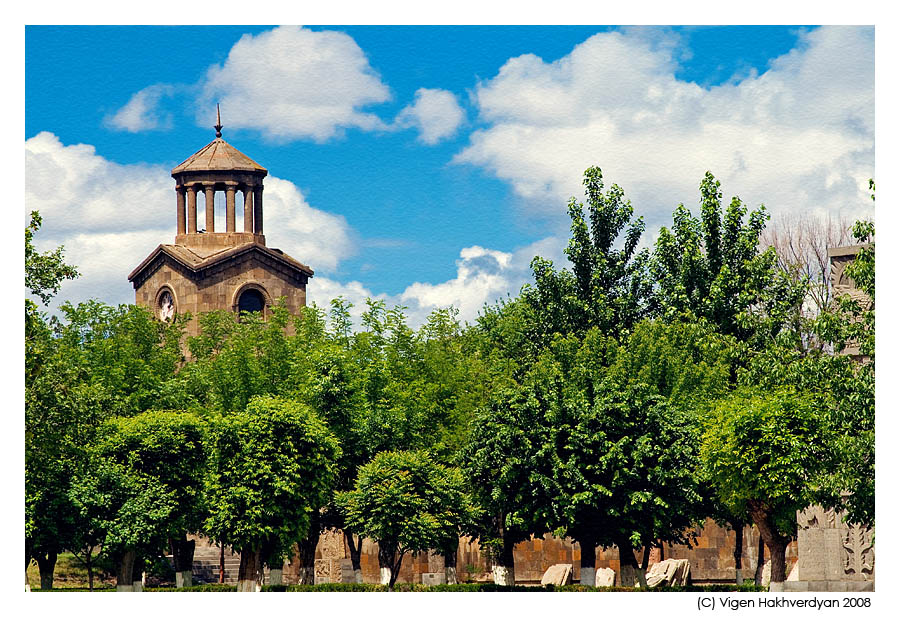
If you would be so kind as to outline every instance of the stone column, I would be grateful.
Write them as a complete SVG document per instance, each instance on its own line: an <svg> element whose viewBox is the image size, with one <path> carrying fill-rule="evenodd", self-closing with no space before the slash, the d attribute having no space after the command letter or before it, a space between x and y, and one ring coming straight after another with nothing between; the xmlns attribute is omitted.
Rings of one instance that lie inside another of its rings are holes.
<svg viewBox="0 0 900 617"><path fill-rule="evenodd" d="M186 225L185 214L185 188L182 186L176 186L177 216L177 234L185 234Z"/></svg>
<svg viewBox="0 0 900 617"><path fill-rule="evenodd" d="M237 187L236 183L226 183L226 231L230 233L235 232L235 192Z"/></svg>
<svg viewBox="0 0 900 617"><path fill-rule="evenodd" d="M196 203L198 190L196 186L190 186L186 188L187 204L187 219L188 226L187 233L193 234L197 233L197 208Z"/></svg>
<svg viewBox="0 0 900 617"><path fill-rule="evenodd" d="M244 223L244 232L249 233L253 233L254 228L253 225L253 191L251 187L246 187L243 189L244 201L244 215L243 219Z"/></svg>
<svg viewBox="0 0 900 617"><path fill-rule="evenodd" d="M259 185L254 188L254 232L257 234L263 234L263 185Z"/></svg>
<svg viewBox="0 0 900 617"><path fill-rule="evenodd" d="M206 233L214 233L215 229L215 217L214 200L215 190L214 185L208 184L204 185L206 204L205 203L206 223Z"/></svg>

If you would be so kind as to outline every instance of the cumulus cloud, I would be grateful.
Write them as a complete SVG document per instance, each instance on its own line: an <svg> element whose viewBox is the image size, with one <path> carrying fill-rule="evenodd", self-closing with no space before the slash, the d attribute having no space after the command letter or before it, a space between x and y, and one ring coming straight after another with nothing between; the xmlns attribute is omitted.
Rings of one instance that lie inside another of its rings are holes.
<svg viewBox="0 0 900 617"><path fill-rule="evenodd" d="M172 128L172 115L159 110L159 104L162 98L172 96L175 90L174 86L166 84L155 84L136 92L123 107L114 114L106 117L104 122L107 127L134 133L149 130L160 130Z"/></svg>
<svg viewBox="0 0 900 617"><path fill-rule="evenodd" d="M705 170L710 170L721 180L726 197L737 194L752 205L765 201L770 211L806 210L856 215L871 208L867 195L867 180L874 172L874 34L871 28L827 27L801 33L798 47L771 63L769 70L707 89L675 78L677 46L652 44L640 31L599 33L575 47L569 55L549 63L531 54L509 59L494 78L478 83L473 96L486 128L473 132L468 146L453 160L487 168L543 213L549 203L557 216L565 214L561 204L571 195L581 195L581 174L589 165L601 165L606 179L623 187L636 209L653 227L668 221L677 202L695 205L699 196L697 188Z"/></svg>
<svg viewBox="0 0 900 617"><path fill-rule="evenodd" d="M400 305L406 307L407 323L415 329L425 323L430 313L437 309L456 307L460 321L473 323L484 305L517 295L524 284L532 281L530 263L535 255L551 258L558 264L564 261L563 248L566 240L549 237L511 252L505 252L479 246L461 248L454 278L438 283L413 282L397 295L376 293L358 281L342 282L330 278L317 276L310 282L307 292L307 301L328 310L332 299L340 297L352 303L350 313L356 327L360 327L360 316L365 311L367 298L384 301L388 307Z"/></svg>
<svg viewBox="0 0 900 617"><path fill-rule="evenodd" d="M120 165L97 154L94 146L86 144L65 146L55 134L42 132L25 141L25 196L26 212L39 209L44 220L41 236L47 238L67 237L79 233L114 233L174 227L175 219L174 183L169 176L169 170L160 165Z"/></svg>
<svg viewBox="0 0 900 617"><path fill-rule="evenodd" d="M157 165L120 165L97 154L94 146L83 144L65 146L53 133L43 132L25 141L25 212L39 210L44 223L36 238L37 249L44 250L65 244L67 261L80 269L82 277L64 284L58 299L76 302L95 297L110 303L134 302L133 290L126 277L159 243L169 243L174 240L176 216L174 183L167 168ZM326 272L353 252L352 231L344 218L321 211L309 205L298 188L288 181L269 176L265 182L265 219L279 224L267 226L267 245L279 248L299 260Z"/></svg>
<svg viewBox="0 0 900 617"><path fill-rule="evenodd" d="M304 263L308 263L317 270L326 272L336 269L340 261L354 254L356 244L352 230L343 216L331 214L310 206L296 185L286 180L268 176L265 181L264 203L264 230L268 245L280 248Z"/></svg>
<svg viewBox="0 0 900 617"><path fill-rule="evenodd" d="M408 286L399 296L399 301L409 309L411 323L422 324L433 310L453 306L459 310L459 318L463 321L473 322L483 306L510 296L515 297L523 285L532 279L529 265L535 255L558 258L562 253L563 240L550 237L512 252L506 252L475 246L463 248L456 263L456 277L438 284L416 282Z"/></svg>
<svg viewBox="0 0 900 617"><path fill-rule="evenodd" d="M419 131L419 140L428 145L433 145L446 138L450 137L454 134L465 119L465 113L458 103L454 94L446 90L421 88L415 92L415 101L401 110L395 121L396 125L402 128L414 128Z"/></svg>
<svg viewBox="0 0 900 617"><path fill-rule="evenodd" d="M390 100L390 92L352 37L337 31L313 31L296 26L284 26L256 35L244 35L231 49L224 63L210 67L202 84L202 94L198 103L198 122L207 125L211 108L219 101L225 126L258 130L268 138L287 140L310 138L322 142L349 128L368 130L386 127L376 115L361 110L367 106Z"/></svg>

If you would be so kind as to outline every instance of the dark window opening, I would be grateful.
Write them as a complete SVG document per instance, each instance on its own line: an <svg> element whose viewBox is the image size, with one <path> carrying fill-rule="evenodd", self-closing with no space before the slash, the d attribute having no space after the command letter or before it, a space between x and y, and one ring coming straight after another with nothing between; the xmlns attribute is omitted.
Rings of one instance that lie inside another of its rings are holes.
<svg viewBox="0 0 900 617"><path fill-rule="evenodd" d="M240 312L261 312L264 307L264 298L261 292L255 289L248 289L241 294L238 301L238 308Z"/></svg>

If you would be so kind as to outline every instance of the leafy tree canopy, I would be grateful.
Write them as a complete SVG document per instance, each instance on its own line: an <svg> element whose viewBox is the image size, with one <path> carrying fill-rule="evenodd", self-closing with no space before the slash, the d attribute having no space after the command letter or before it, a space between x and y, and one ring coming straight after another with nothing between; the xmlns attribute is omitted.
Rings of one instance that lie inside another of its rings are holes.
<svg viewBox="0 0 900 617"><path fill-rule="evenodd" d="M555 270L551 261L537 257L531 262L536 284L523 289L523 296L532 310L534 336L543 342L554 333L583 335L590 327L597 327L605 334L620 338L626 336L637 322L647 315L651 286L647 273L650 252L636 249L645 226L642 218L633 219L633 209L620 187L613 185L605 194L601 169L592 166L583 174L588 215L584 213L585 205L571 199L568 205L572 235L565 253L572 270Z"/></svg>
<svg viewBox="0 0 900 617"><path fill-rule="evenodd" d="M311 512L323 506L330 496L335 478L335 463L341 452L337 440L322 420L305 405L280 397L262 396L251 399L246 410L225 414L210 421L207 446L210 458L206 482L208 501L208 516L204 525L213 539L232 546L239 551L266 551L275 555L285 555L293 544L304 537L308 530Z"/></svg>
<svg viewBox="0 0 900 617"><path fill-rule="evenodd" d="M704 318L724 333L752 343L757 348L769 344L797 317L805 292L805 282L793 280L777 266L777 256L773 247L760 252L759 239L768 217L764 206L752 211L746 221L747 208L736 196L722 212L720 184L709 171L700 184L701 200L701 218L695 218L683 204L675 208L672 229L662 227L650 267L657 286L653 309L670 321L687 312Z"/></svg>
<svg viewBox="0 0 900 617"><path fill-rule="evenodd" d="M345 516L348 527L356 533L378 542L380 552L389 555L391 571L390 586L396 581L403 555L434 549L448 550L449 545L455 548L461 530L472 516L472 506L464 488L463 478L459 470L432 462L428 454L422 451L408 452L380 452L372 461L361 467L353 490L338 494L337 501Z"/></svg>

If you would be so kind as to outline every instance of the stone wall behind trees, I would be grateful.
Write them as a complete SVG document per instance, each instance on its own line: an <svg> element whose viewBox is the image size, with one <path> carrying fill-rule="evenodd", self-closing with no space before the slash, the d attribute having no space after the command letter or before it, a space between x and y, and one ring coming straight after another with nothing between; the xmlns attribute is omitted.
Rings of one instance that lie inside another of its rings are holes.
<svg viewBox="0 0 900 617"><path fill-rule="evenodd" d="M693 583L733 583L735 578L734 567L734 532L716 525L710 518L700 531L696 545L691 547L664 545L662 557L658 548L651 552L650 565L664 559L688 559L691 565L691 575ZM538 583L548 567L557 563L573 564L573 580L578 581L580 577L580 546L569 539L560 539L548 534L516 545L514 556L517 583ZM322 534L316 550L315 574L317 582L352 582L349 552L341 532L327 532ZM470 543L466 537L459 542L457 572L460 581L491 581L491 561L481 552L477 541ZM397 581L421 583L423 572L443 572L443 557L431 554L414 557L406 555ZM758 534L755 528L747 526L744 531L743 552L743 577L749 580L753 580L757 560ZM380 581L377 544L365 539L361 556L363 583L376 583ZM611 568L619 574L619 555L616 547L607 550L597 549L597 568ZM289 584L297 582L300 565L296 558L284 566L284 582ZM789 572L797 560L797 543L792 541L787 551L787 567ZM643 555L641 550L634 555L640 564Z"/></svg>

